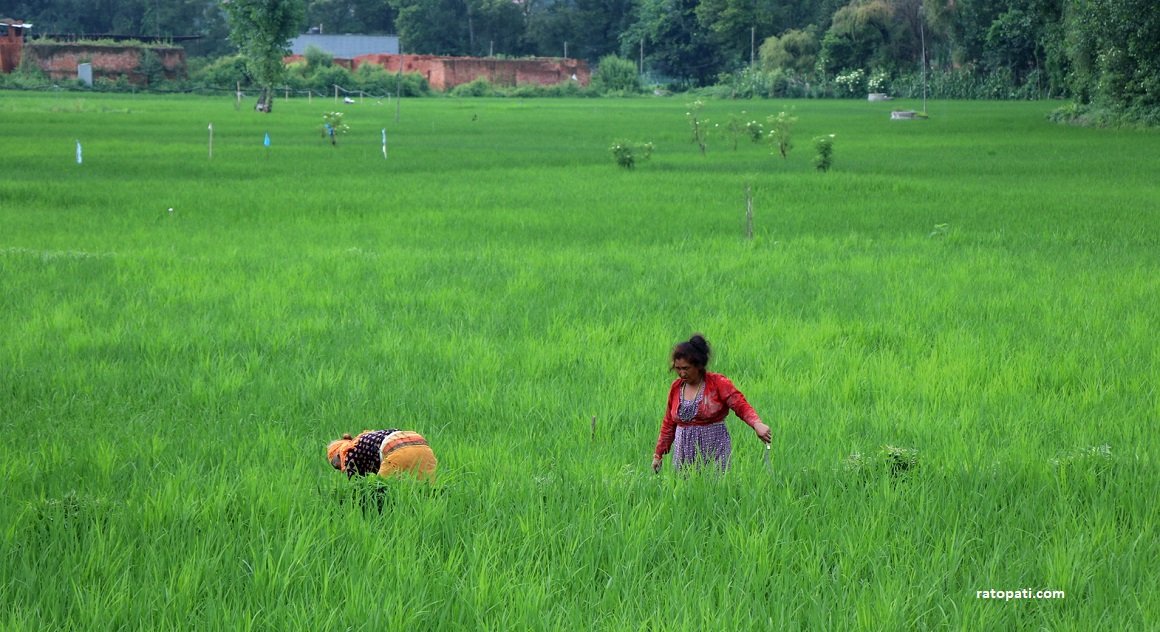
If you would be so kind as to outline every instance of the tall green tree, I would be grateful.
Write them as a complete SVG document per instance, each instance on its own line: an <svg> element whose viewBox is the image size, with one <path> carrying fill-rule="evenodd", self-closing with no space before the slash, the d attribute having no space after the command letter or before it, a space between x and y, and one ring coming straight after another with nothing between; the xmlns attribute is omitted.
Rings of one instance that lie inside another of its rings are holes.
<svg viewBox="0 0 1160 632"><path fill-rule="evenodd" d="M1095 103L1128 112L1134 117L1160 124L1160 14L1152 0L1068 0L1068 38L1071 43L1068 53L1072 63L1071 84L1079 101Z"/></svg>
<svg viewBox="0 0 1160 632"><path fill-rule="evenodd" d="M900 29L894 13L894 6L885 0L854 0L835 13L821 43L820 62L825 72L835 74L845 70L881 68L894 66Z"/></svg>
<svg viewBox="0 0 1160 632"><path fill-rule="evenodd" d="M395 11L388 0L308 0L307 5L307 21L309 25L321 27L323 33L382 34L395 34Z"/></svg>
<svg viewBox="0 0 1160 632"><path fill-rule="evenodd" d="M640 0L636 20L632 27L621 36L622 50L626 57L632 58L637 46L643 43L647 65L652 69L681 83L699 86L709 85L725 68L725 60L719 48L712 43L710 33L699 22L696 15L697 0Z"/></svg>
<svg viewBox="0 0 1160 632"><path fill-rule="evenodd" d="M390 0L392 8L396 11L396 25L404 52L410 53L448 55L467 55L469 36L467 5L463 0Z"/></svg>
<svg viewBox="0 0 1160 632"><path fill-rule="evenodd" d="M285 68L282 60L289 52L289 40L300 31L305 15L305 7L302 0L223 0L223 6L229 18L230 26L230 37L245 60L252 77L262 91L256 109L268 113L272 111L273 87L284 76Z"/></svg>

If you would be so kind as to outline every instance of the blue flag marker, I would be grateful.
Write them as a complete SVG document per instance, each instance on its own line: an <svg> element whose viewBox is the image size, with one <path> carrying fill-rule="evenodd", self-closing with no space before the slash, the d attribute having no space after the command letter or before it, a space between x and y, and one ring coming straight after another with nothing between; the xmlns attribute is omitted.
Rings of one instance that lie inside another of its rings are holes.
<svg viewBox="0 0 1160 632"><path fill-rule="evenodd" d="M76 160L77 164L83 164L82 152L82 148L81 144L78 139L76 142Z"/></svg>
<svg viewBox="0 0 1160 632"><path fill-rule="evenodd" d="M270 137L268 133L269 132L265 133L265 134L263 143L265 147L270 147L271 143Z"/></svg>

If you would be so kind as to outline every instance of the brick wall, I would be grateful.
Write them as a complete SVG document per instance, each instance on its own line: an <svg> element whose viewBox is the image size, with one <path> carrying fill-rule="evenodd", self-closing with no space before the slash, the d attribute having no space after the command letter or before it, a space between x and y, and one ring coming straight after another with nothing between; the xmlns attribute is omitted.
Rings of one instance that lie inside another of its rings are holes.
<svg viewBox="0 0 1160 632"><path fill-rule="evenodd" d="M511 59L456 57L445 57L426 55L390 55L381 54L360 56L353 60L356 67L365 63L377 64L395 73L401 68L404 73L417 73L423 75L433 89L444 91L482 77L497 85L510 86L531 84L544 85L553 85L575 79L582 86L588 85L591 73L583 60L557 58Z"/></svg>
<svg viewBox="0 0 1160 632"><path fill-rule="evenodd" d="M92 64L94 80L99 77L114 78L125 76L131 83L144 84L146 79L139 71L142 52L149 49L159 57L167 79L185 78L185 49L170 47L152 47L91 45L80 43L48 43L30 42L25 44L25 54L33 57L38 67L52 78L60 80L77 79L77 64L88 62Z"/></svg>
<svg viewBox="0 0 1160 632"><path fill-rule="evenodd" d="M23 26L14 26L11 20L0 21L0 72L7 73L13 72L20 65L23 42Z"/></svg>

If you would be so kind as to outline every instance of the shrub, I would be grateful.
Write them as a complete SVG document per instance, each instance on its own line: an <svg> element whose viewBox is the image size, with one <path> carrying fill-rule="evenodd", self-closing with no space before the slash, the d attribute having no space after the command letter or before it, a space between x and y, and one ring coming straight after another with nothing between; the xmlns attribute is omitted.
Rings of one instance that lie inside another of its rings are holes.
<svg viewBox="0 0 1160 632"><path fill-rule="evenodd" d="M697 144L702 155L706 154L706 142L709 121L700 117L700 111L704 108L704 104L701 100L697 100L692 103L687 104L688 110L686 114L690 126L692 141Z"/></svg>
<svg viewBox="0 0 1160 632"><path fill-rule="evenodd" d="M611 153L619 166L628 169L634 168L637 159L644 160L648 160L651 156L654 147L651 142L642 143L625 141L616 141L610 148Z"/></svg>
<svg viewBox="0 0 1160 632"><path fill-rule="evenodd" d="M396 89L400 96L411 97L423 96L430 93L430 86L425 76L419 73L403 73L401 76L401 81Z"/></svg>
<svg viewBox="0 0 1160 632"><path fill-rule="evenodd" d="M307 78L307 83L310 88L324 94L328 94L333 93L335 85L349 89L356 84L352 73L347 68L340 66L328 66L320 69Z"/></svg>
<svg viewBox="0 0 1160 632"><path fill-rule="evenodd" d="M239 83L243 86L249 86L250 78L247 72L244 58L239 55L223 57L191 73L191 80L197 85L209 87L234 89Z"/></svg>
<svg viewBox="0 0 1160 632"><path fill-rule="evenodd" d="M816 154L814 161L815 166L818 171L826 172L832 167L832 162L834 134L820 137L814 139Z"/></svg>
<svg viewBox="0 0 1160 632"><path fill-rule="evenodd" d="M303 54L306 64L308 73L312 74L318 70L324 68L329 67L333 65L333 56L321 49L313 45L308 45Z"/></svg>
<svg viewBox="0 0 1160 632"><path fill-rule="evenodd" d="M771 116L767 118L769 125L769 141L776 149L783 159L787 159L789 151L793 148L792 139L792 128L798 119L783 111L776 116Z"/></svg>
<svg viewBox="0 0 1160 632"><path fill-rule="evenodd" d="M607 55L600 59L596 72L592 79L592 89L597 93L606 95L617 94L624 94L628 95L637 94L641 91L641 85L636 66L632 61L613 55Z"/></svg>
<svg viewBox="0 0 1160 632"><path fill-rule="evenodd" d="M154 51L146 49L142 49L140 53L137 70L143 77L148 87L155 87L165 81L165 69L160 58Z"/></svg>
<svg viewBox="0 0 1160 632"><path fill-rule="evenodd" d="M337 145L337 135L346 134L349 130L349 125L345 123L343 112L328 112L323 114L323 136L328 136L332 145Z"/></svg>
<svg viewBox="0 0 1160 632"><path fill-rule="evenodd" d="M834 79L834 83L837 87L838 92L838 96L853 97L863 97L866 91L866 73L861 68L846 70L838 74Z"/></svg>
<svg viewBox="0 0 1160 632"><path fill-rule="evenodd" d="M468 83L458 85L453 87L449 94L454 97L475 97L500 96L490 82L486 77L481 76Z"/></svg>
<svg viewBox="0 0 1160 632"><path fill-rule="evenodd" d="M355 85L365 92L377 95L393 94L401 88L399 80L396 73L392 73L382 66L377 64L365 63L359 66L353 74Z"/></svg>

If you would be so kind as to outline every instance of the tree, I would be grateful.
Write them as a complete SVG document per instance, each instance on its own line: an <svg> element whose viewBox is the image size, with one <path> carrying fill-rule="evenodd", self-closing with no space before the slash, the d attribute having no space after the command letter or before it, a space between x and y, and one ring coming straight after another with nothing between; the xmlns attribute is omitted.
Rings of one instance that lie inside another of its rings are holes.
<svg viewBox="0 0 1160 632"><path fill-rule="evenodd" d="M803 30L791 29L780 36L771 36L764 41L758 51L762 70L770 71L781 69L789 70L800 75L808 75L814 70L820 46L813 26Z"/></svg>
<svg viewBox="0 0 1160 632"><path fill-rule="evenodd" d="M1068 35L1071 42L1069 53L1073 66L1072 79L1073 90L1081 102L1090 102L1127 112L1134 117L1155 122L1160 120L1160 14L1150 0L1071 0L1068 9Z"/></svg>
<svg viewBox="0 0 1160 632"><path fill-rule="evenodd" d="M632 94L639 93L641 88L640 81L636 66L632 61L612 55L607 55L600 60L595 73L592 78L592 86L599 93L604 94L609 93Z"/></svg>
<svg viewBox="0 0 1160 632"><path fill-rule="evenodd" d="M708 85L724 68L724 61L718 48L712 45L709 33L698 23L696 15L697 0L641 0L636 21L630 30L621 35L622 50L630 57L643 39L647 57L657 71L682 82L700 86Z"/></svg>
<svg viewBox="0 0 1160 632"><path fill-rule="evenodd" d="M884 0L854 0L834 13L831 25L822 39L820 57L824 71L833 74L846 70L868 70L874 68L888 68L894 66L899 56L899 43L903 41L902 33L905 27L895 18L895 7Z"/></svg>
<svg viewBox="0 0 1160 632"><path fill-rule="evenodd" d="M223 0L223 7L227 13L230 23L230 38L246 61L250 74L262 91L255 109L268 113L272 110L273 86L283 77L285 70L282 59L289 53L288 41L300 30L305 14L304 0Z"/></svg>
<svg viewBox="0 0 1160 632"><path fill-rule="evenodd" d="M311 26L321 27L322 33L383 34L395 34L395 13L387 0L308 0L307 5L307 23Z"/></svg>
<svg viewBox="0 0 1160 632"><path fill-rule="evenodd" d="M390 0L396 15L395 23L402 43L408 53L447 55L460 55L468 53L468 21L467 6L464 0Z"/></svg>

